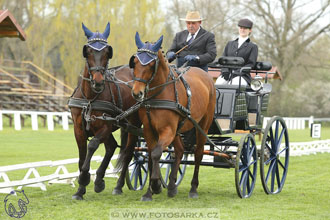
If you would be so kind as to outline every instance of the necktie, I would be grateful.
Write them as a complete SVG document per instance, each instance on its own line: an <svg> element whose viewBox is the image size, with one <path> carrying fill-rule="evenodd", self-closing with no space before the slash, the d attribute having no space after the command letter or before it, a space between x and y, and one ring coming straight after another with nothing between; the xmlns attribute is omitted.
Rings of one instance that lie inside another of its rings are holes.
<svg viewBox="0 0 330 220"><path fill-rule="evenodd" d="M188 42L187 40L187 44L190 45L194 39L194 34L191 34L191 38L190 38Z"/></svg>

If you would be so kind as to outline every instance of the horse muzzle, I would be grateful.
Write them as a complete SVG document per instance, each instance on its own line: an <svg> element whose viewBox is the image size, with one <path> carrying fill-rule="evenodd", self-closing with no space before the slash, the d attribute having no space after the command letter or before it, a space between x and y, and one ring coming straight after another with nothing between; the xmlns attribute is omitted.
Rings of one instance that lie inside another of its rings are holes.
<svg viewBox="0 0 330 220"><path fill-rule="evenodd" d="M100 82L92 81L92 85L91 85L93 90L98 93L102 92L104 89L105 81L103 80Z"/></svg>
<svg viewBox="0 0 330 220"><path fill-rule="evenodd" d="M132 90L131 93L134 99L139 102L143 101L144 97L144 92L143 91L139 91L136 93L135 94L134 90Z"/></svg>

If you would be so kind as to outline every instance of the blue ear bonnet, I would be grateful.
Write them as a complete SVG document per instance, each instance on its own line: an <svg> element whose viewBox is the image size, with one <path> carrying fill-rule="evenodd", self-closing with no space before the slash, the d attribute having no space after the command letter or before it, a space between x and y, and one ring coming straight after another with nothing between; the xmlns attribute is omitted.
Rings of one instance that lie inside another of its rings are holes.
<svg viewBox="0 0 330 220"><path fill-rule="evenodd" d="M95 32L95 33L91 31L82 23L82 27L86 36L88 40L87 45L94 49L98 51L100 51L106 47L107 45L107 38L109 37L110 31L110 24L109 21L103 33Z"/></svg>
<svg viewBox="0 0 330 220"><path fill-rule="evenodd" d="M158 41L154 44L148 43L150 42L144 43L142 42L138 33L137 31L136 33L135 39L136 43L137 48L138 46L138 52L137 50L136 56L142 65L146 65L153 61L154 60L156 60L158 56L158 51L160 48L162 43L163 37L163 36L160 37Z"/></svg>

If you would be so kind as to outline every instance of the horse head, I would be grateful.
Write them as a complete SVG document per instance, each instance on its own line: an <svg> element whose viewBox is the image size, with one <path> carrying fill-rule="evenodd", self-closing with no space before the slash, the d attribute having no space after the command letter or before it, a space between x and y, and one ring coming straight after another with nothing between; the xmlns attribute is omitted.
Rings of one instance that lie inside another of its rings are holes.
<svg viewBox="0 0 330 220"><path fill-rule="evenodd" d="M103 91L105 82L105 78L104 75L107 69L108 60L112 58L112 54L113 54L111 46L107 44L107 40L109 36L110 32L110 25L109 21L103 33L95 32L90 31L82 22L82 27L86 36L88 40L87 44L83 48L83 55L86 60L87 71L85 71L84 78L82 78L91 82L91 86L94 92L99 93Z"/></svg>
<svg viewBox="0 0 330 220"><path fill-rule="evenodd" d="M147 93L149 88L149 84L151 83L154 78L158 68L159 59L158 52L161 46L163 39L162 35L157 41L157 42L153 44L149 42L143 43L140 38L140 37L137 31L135 37L135 42L138 49L136 54L131 57L130 62L130 67L134 69L134 81L132 91L132 96L138 101L143 101Z"/></svg>

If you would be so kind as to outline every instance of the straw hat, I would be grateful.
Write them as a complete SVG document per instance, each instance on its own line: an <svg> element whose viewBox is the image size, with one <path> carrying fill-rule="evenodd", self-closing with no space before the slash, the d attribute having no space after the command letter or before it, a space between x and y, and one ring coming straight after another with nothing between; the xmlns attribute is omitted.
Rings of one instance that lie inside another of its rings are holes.
<svg viewBox="0 0 330 220"><path fill-rule="evenodd" d="M180 18L180 20L194 22L205 20L206 19L202 19L200 16L199 12L197 11L188 11L186 17L187 18Z"/></svg>

